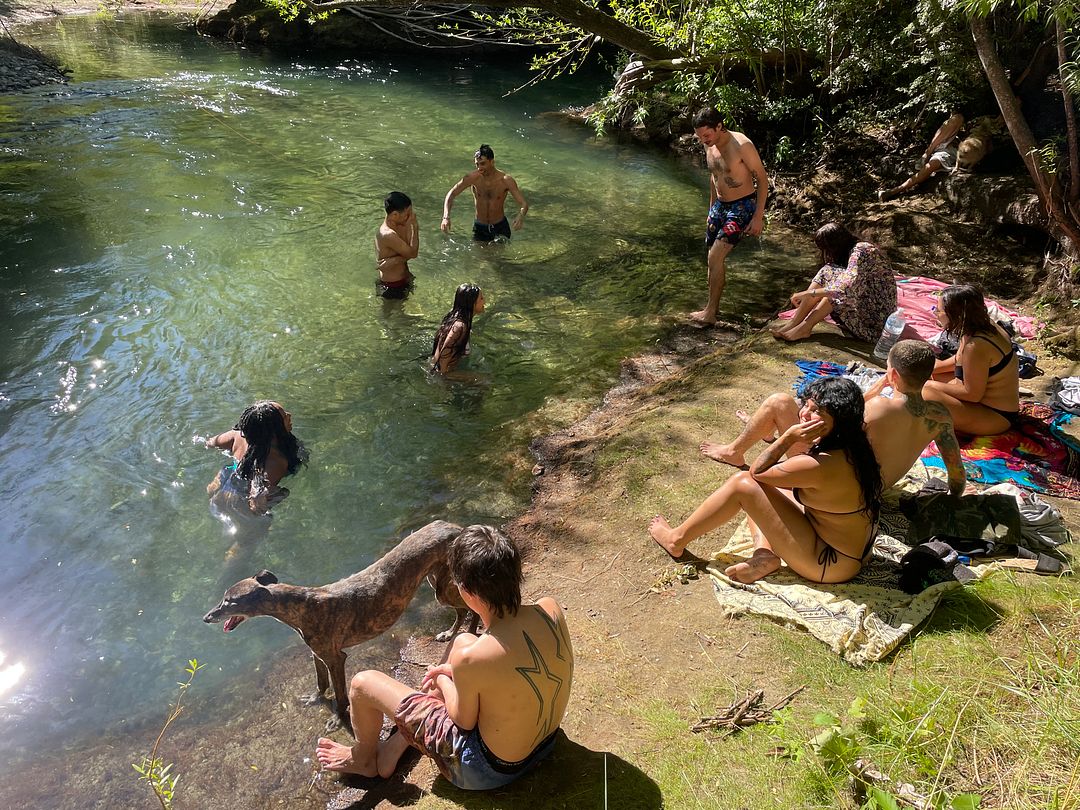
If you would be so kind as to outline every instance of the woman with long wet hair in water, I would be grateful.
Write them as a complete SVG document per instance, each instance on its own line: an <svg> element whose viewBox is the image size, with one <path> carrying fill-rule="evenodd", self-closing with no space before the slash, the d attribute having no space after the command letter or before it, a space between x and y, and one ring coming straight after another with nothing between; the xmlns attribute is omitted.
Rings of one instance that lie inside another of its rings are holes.
<svg viewBox="0 0 1080 810"><path fill-rule="evenodd" d="M456 291L452 310L443 319L434 339L431 360L431 371L444 374L453 370L460 358L468 352L473 316L484 311L485 302L481 288L474 284L467 283L459 286Z"/></svg>

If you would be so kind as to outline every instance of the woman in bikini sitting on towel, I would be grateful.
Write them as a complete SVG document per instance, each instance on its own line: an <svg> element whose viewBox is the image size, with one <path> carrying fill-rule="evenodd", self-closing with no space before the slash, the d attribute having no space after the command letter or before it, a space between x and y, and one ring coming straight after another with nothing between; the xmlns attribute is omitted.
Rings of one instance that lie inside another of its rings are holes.
<svg viewBox="0 0 1080 810"><path fill-rule="evenodd" d="M1019 420L1019 360L1010 337L989 316L981 290L971 285L955 285L944 288L937 314L944 329L960 342L955 357L937 362L933 379L924 386L924 398L947 406L952 416L956 432L974 435L997 435L1016 426Z"/></svg>
<svg viewBox="0 0 1080 810"><path fill-rule="evenodd" d="M728 567L724 573L735 580L749 584L778 570L782 561L802 577L820 583L842 583L855 577L873 546L882 490L881 472L863 428L864 402L858 386L850 380L832 376L815 381L806 388L798 421L758 456L749 472L738 472L703 502L685 522L673 529L661 515L654 518L649 527L650 535L676 560L690 542L736 517L741 511L747 514L754 543L752 559ZM782 460L789 447L797 443L811 444L810 452Z"/></svg>

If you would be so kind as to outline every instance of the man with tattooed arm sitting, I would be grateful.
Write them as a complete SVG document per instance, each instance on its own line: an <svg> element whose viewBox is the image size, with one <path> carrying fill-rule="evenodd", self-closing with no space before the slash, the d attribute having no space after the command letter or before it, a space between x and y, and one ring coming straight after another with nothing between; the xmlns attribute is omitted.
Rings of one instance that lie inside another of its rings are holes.
<svg viewBox="0 0 1080 810"><path fill-rule="evenodd" d="M389 778L405 750L411 745L434 760L443 776L457 787L470 790L494 789L514 781L550 753L569 700L574 660L567 623L558 603L546 596L534 604L521 604L521 559L512 540L490 526L476 525L467 528L451 543L448 553L449 570L467 605L478 614L487 629L480 637L463 632L453 639L444 662L429 669L418 692L379 671L358 672L349 684L350 714L356 743L352 748L324 738L318 741L317 758L326 770ZM384 714L394 719L398 733L378 741Z"/></svg>
<svg viewBox="0 0 1080 810"><path fill-rule="evenodd" d="M939 403L923 400L922 392L934 369L935 357L929 344L920 340L903 340L897 342L889 353L886 374L865 393L865 430L880 468L883 486L889 488L905 475L931 441L935 441L947 469L949 489L954 496L962 495L966 480L959 448L948 409ZM790 394L773 394L750 416L736 412L747 424L737 438L729 444L703 443L700 448L703 455L714 460L740 467L745 464L744 452L755 443L781 433L799 420L799 405ZM810 448L793 444L787 455L805 453ZM891 398L880 395L887 385L893 389Z"/></svg>

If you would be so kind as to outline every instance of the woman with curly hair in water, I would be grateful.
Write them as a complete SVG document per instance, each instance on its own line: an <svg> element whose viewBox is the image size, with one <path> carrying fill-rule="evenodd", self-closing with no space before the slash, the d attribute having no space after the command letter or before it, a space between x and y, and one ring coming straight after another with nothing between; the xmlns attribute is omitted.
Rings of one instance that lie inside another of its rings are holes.
<svg viewBox="0 0 1080 810"><path fill-rule="evenodd" d="M224 497L241 502L254 514L262 514L288 494L288 490L277 486L283 477L296 472L307 460L308 454L302 443L292 434L292 416L277 401L257 401L243 411L233 429L206 440L206 447L225 449L233 458L206 489L212 497Z"/></svg>
<svg viewBox="0 0 1080 810"><path fill-rule="evenodd" d="M655 517L649 527L650 536L677 560L690 542L746 512L754 543L753 557L726 568L726 575L748 584L777 571L783 561L801 577L820 583L839 583L852 579L860 570L873 545L881 500L882 484L880 469L864 431L864 403L861 391L854 382L836 376L815 381L806 388L798 422L789 428L756 459L750 471L739 472L711 495L680 525L672 528L662 516ZM808 453L783 459L790 446L799 442L812 445Z"/></svg>

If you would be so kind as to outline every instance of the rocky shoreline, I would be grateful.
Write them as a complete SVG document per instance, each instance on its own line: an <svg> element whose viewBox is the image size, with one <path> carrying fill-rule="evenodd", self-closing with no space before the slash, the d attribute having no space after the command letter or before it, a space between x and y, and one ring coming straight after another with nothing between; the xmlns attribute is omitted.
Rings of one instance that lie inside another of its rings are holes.
<svg viewBox="0 0 1080 810"><path fill-rule="evenodd" d="M67 71L48 56L33 48L22 44L13 39L0 39L0 92L15 92L43 85L62 83L67 80Z"/></svg>

